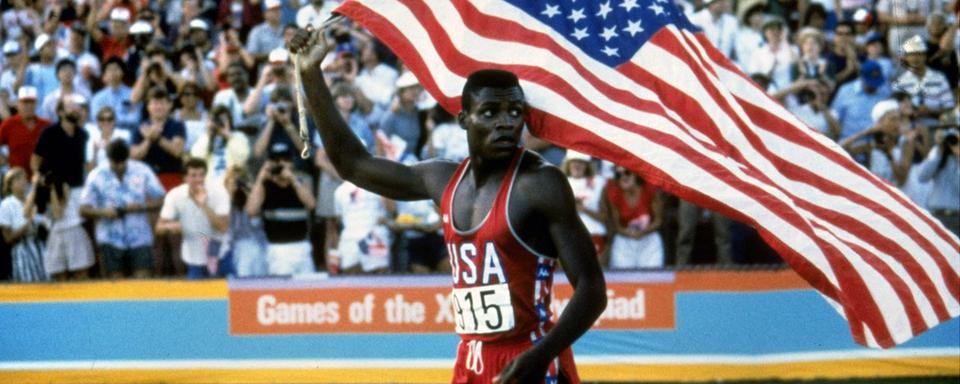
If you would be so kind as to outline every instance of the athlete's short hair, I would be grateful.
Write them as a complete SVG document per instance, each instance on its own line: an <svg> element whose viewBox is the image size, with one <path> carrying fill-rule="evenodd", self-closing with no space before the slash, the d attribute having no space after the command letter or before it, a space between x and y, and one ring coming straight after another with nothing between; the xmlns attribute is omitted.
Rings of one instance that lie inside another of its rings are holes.
<svg viewBox="0 0 960 384"><path fill-rule="evenodd" d="M518 77L513 73L508 71L496 69L484 69L472 73L468 78L462 90L461 107L464 111L468 110L473 102L475 92L483 88L498 88L503 89L517 87L523 93L521 86L520 88Z"/></svg>

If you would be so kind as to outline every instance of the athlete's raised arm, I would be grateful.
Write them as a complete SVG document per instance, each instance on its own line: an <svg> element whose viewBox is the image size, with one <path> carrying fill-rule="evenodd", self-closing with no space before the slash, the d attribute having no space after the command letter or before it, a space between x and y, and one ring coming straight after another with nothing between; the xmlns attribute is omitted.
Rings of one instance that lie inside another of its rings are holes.
<svg viewBox="0 0 960 384"><path fill-rule="evenodd" d="M320 65L332 45L322 41L323 37L321 32L311 30L299 29L291 40L288 47L291 52L299 54L301 62L300 73L307 107L316 124L327 155L340 177L360 187L391 199L406 200L432 199L439 202L443 187L456 168L456 163L429 161L410 166L371 155L352 131L336 109L333 98L325 81Z"/></svg>

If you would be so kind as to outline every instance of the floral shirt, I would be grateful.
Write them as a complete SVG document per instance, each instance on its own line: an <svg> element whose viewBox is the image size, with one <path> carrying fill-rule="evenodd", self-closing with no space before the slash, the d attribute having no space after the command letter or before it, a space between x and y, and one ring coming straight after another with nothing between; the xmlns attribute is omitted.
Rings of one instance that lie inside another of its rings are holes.
<svg viewBox="0 0 960 384"><path fill-rule="evenodd" d="M101 209L108 207L124 207L134 204L145 205L148 199L159 199L164 197L165 191L158 179L149 166L140 161L128 160L123 180L120 180L107 163L96 167L88 176L81 195L81 205ZM96 225L96 239L98 244L106 244L121 250L153 245L153 231L145 212L127 213L118 219L98 219Z"/></svg>

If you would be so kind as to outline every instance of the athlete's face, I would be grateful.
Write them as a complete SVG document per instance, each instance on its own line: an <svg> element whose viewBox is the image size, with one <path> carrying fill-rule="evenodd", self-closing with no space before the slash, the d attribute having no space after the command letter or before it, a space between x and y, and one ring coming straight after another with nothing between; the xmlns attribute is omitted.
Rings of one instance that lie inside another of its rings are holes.
<svg viewBox="0 0 960 384"><path fill-rule="evenodd" d="M462 111L458 118L461 126L467 130L468 142L471 156L487 159L502 159L511 157L519 145L524 124L525 102L522 91L518 86L509 88L483 88L476 90L473 94L473 101L467 110Z"/></svg>

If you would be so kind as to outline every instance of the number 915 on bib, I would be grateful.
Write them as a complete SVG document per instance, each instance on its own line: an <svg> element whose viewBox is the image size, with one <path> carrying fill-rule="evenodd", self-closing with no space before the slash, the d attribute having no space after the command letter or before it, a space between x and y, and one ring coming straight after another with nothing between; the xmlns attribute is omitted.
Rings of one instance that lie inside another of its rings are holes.
<svg viewBox="0 0 960 384"><path fill-rule="evenodd" d="M507 283L467 288L457 288L452 291L452 301L456 321L456 332L460 334L485 334L502 332L512 330L515 324L514 313Z"/></svg>

